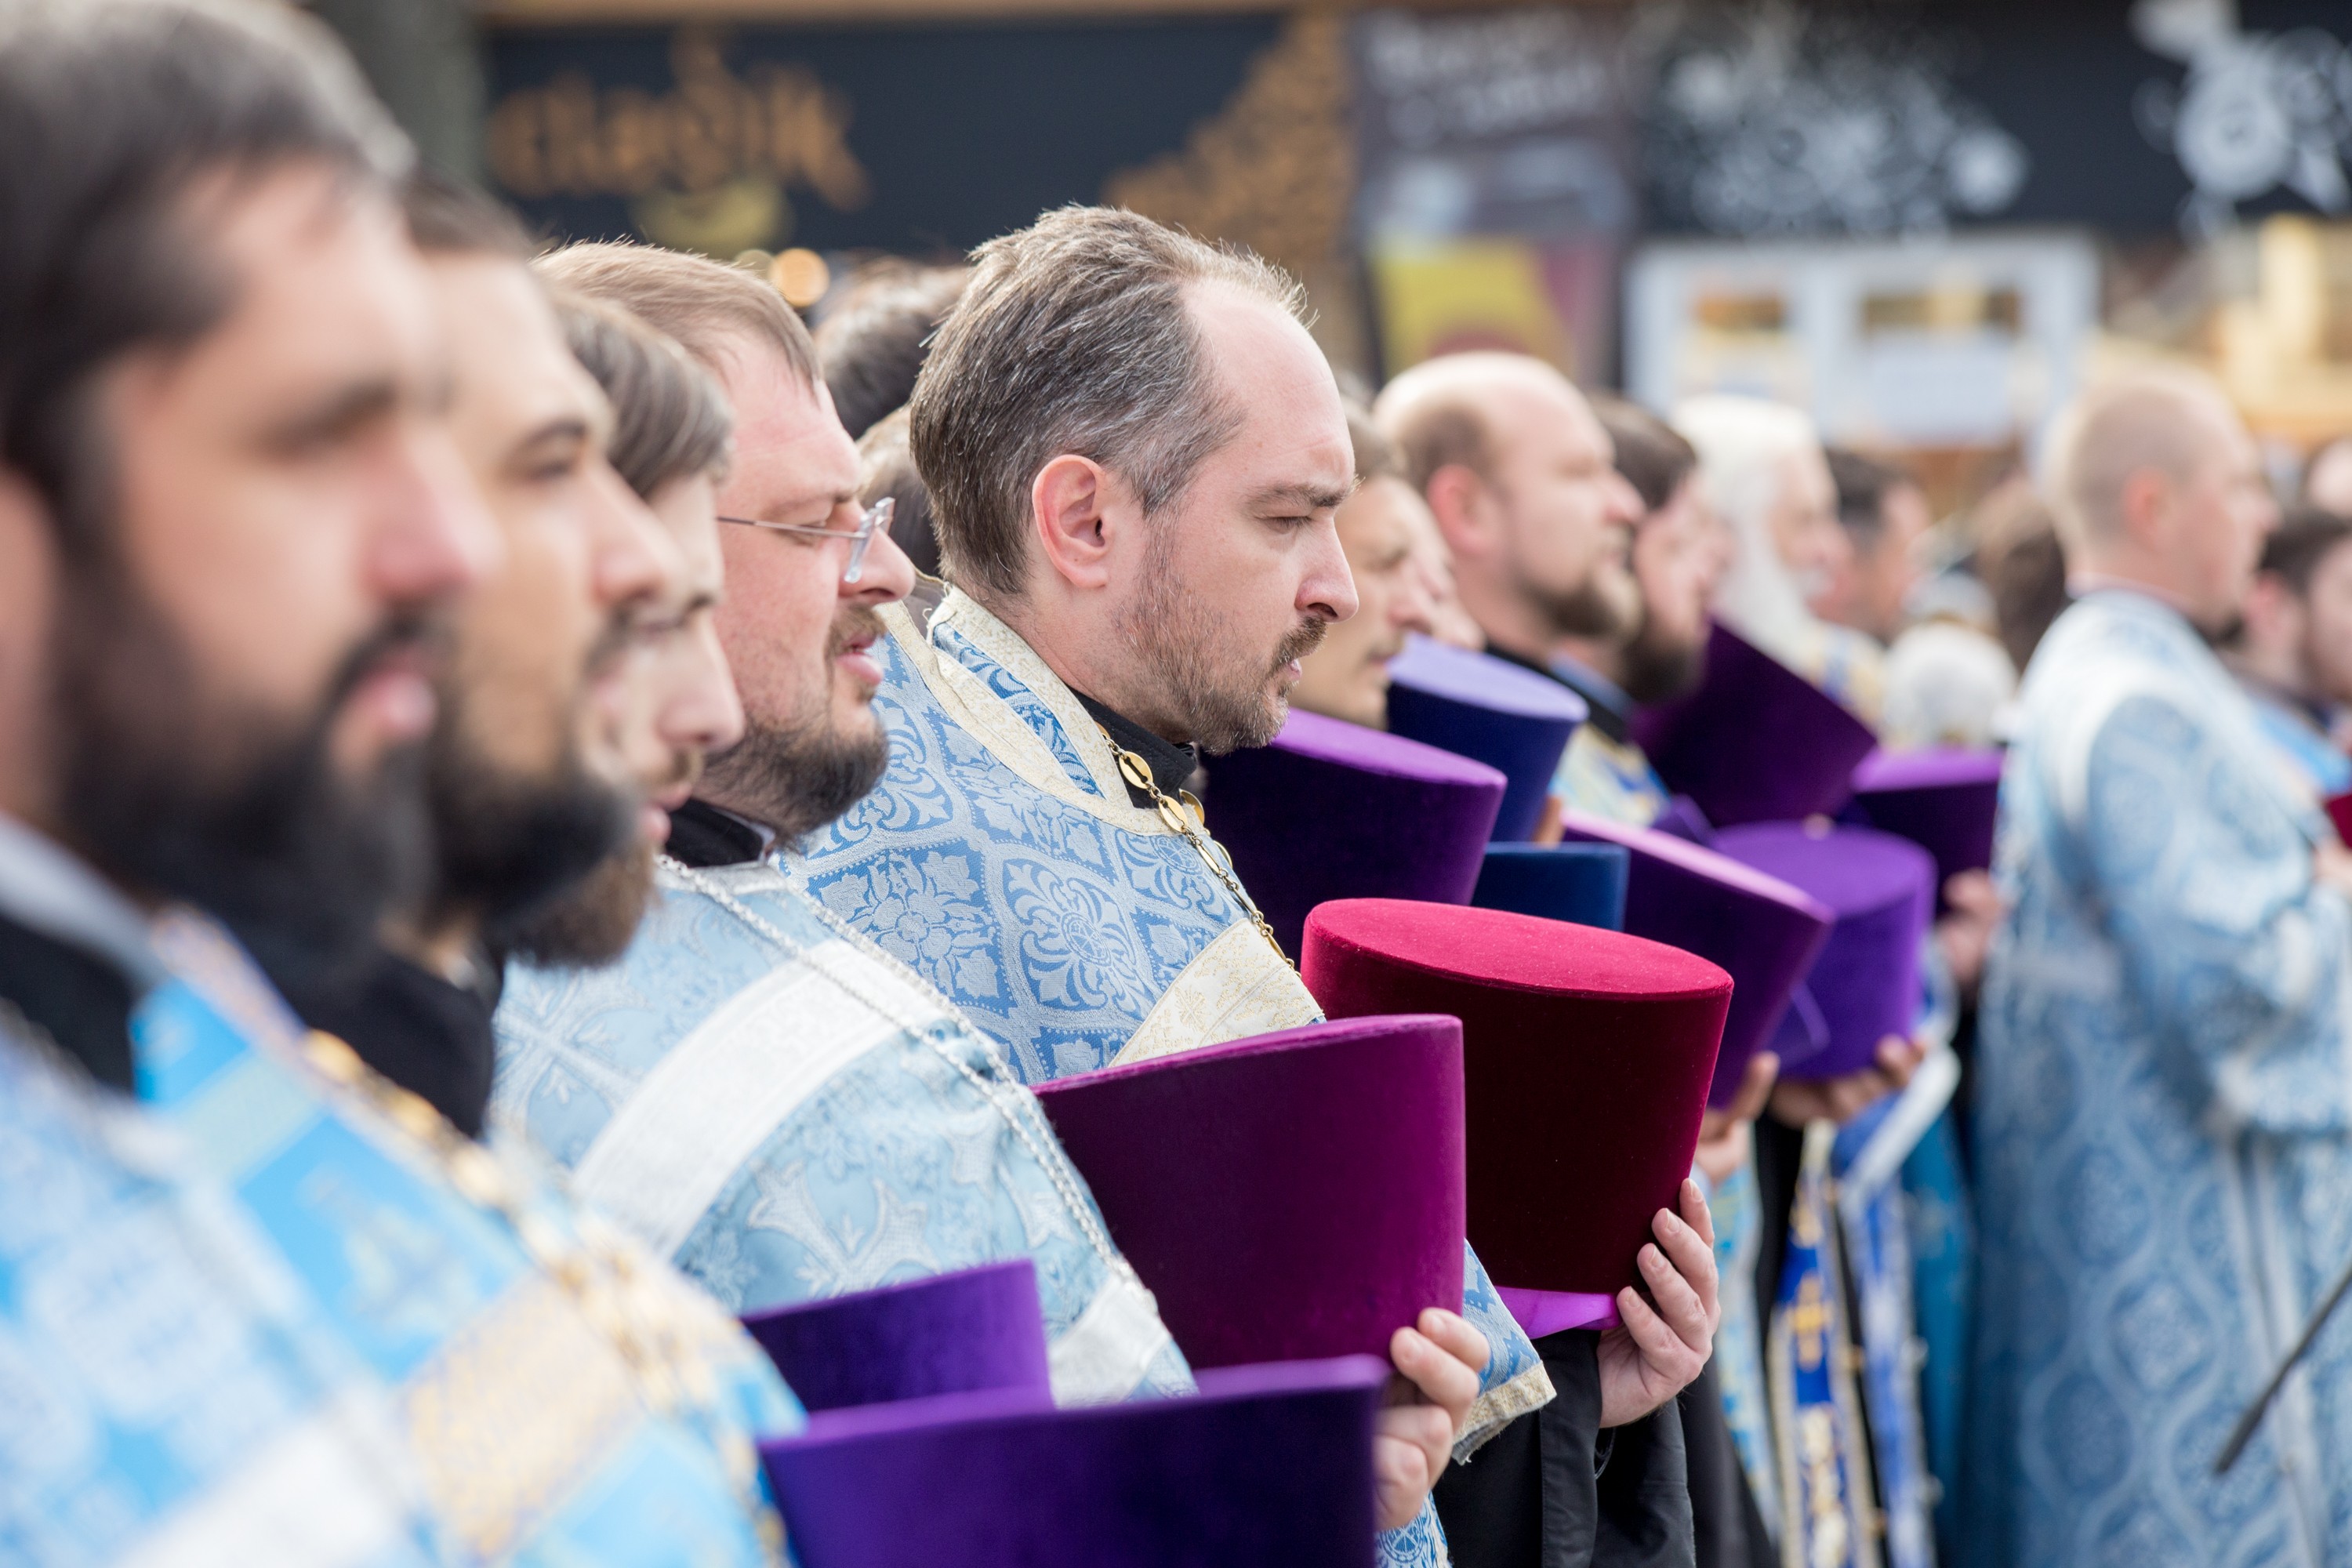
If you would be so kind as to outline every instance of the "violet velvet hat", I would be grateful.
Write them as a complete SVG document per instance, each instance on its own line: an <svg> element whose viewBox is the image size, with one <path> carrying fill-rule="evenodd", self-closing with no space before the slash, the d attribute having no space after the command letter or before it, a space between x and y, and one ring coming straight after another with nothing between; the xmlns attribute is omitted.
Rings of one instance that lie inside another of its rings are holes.
<svg viewBox="0 0 2352 1568"><path fill-rule="evenodd" d="M1717 622L1710 633L1702 683L1689 695L1636 713L1632 731L1670 790L1689 795L1717 829L1747 822L1788 820L1836 812L1852 796L1852 770L1877 744L1870 728L1819 688Z"/></svg>
<svg viewBox="0 0 2352 1568"><path fill-rule="evenodd" d="M1989 869L1992 860L2000 784L2005 755L2000 749L1938 749L1904 752L1875 752L1854 771L1855 804L1870 826L1920 845L1935 858L1937 889L1957 872Z"/></svg>
<svg viewBox="0 0 2352 1568"><path fill-rule="evenodd" d="M1037 1098L1107 1217L1113 1238L1157 1298L1162 1320L1194 1368L1361 1353L1386 1356L1391 1336L1431 1306L1460 1310L1465 1196L1462 1028L1453 1016L1373 1016L1320 1023L1041 1084Z"/></svg>
<svg viewBox="0 0 2352 1568"><path fill-rule="evenodd" d="M844 1296L807 1301L746 1316L743 1321L807 1409L821 1410L995 1388L1050 1394L1047 1349L1033 1262L1025 1258Z"/></svg>
<svg viewBox="0 0 2352 1568"><path fill-rule="evenodd" d="M1623 847L1594 842L1549 845L1502 844L1489 846L1472 902L1475 907L1502 910L1613 931L1623 931L1630 858Z"/></svg>
<svg viewBox="0 0 2352 1568"><path fill-rule="evenodd" d="M1776 1037L1784 1077L1806 1081L1838 1077L1871 1065L1880 1040L1890 1035L1907 1036L1916 1020L1921 994L1918 963L1935 893L1935 862L1926 851L1906 840L1870 828L1814 823L1772 823L1727 829L1717 840L1720 852L1804 890L1833 910L1836 921L1805 980L1826 1036L1818 1045L1790 1014Z"/></svg>
<svg viewBox="0 0 2352 1568"><path fill-rule="evenodd" d="M1376 1557L1371 1451L1373 1423L1390 1370L1384 1360L1352 1357L1202 1372L1195 1396L1058 1410L1034 1393L995 1391L814 1414L804 1433L760 1445L797 1561L806 1568L1366 1568Z"/></svg>
<svg viewBox="0 0 2352 1568"><path fill-rule="evenodd" d="M1205 805L1211 833L1231 853L1236 875L1261 909L1286 952L1296 955L1307 913L1315 905L1338 897L1396 897L1462 903L1471 895L1507 783L1493 767L1435 747L1294 708L1282 731L1265 747L1239 751L1212 762Z"/></svg>
<svg viewBox="0 0 2352 1568"><path fill-rule="evenodd" d="M1389 731L1486 763L1504 773L1509 784L1494 827L1493 838L1505 842L1525 841L1533 836L1563 752L1573 731L1590 713L1582 699L1556 680L1491 655L1474 653L1415 635L1390 665Z"/></svg>
<svg viewBox="0 0 2352 1568"><path fill-rule="evenodd" d="M1829 907L1801 889L1715 851L1654 830L1637 828L1576 811L1564 811L1559 821L1564 839L1622 846L1630 855L1624 928L1628 932L1695 953L1725 969L1735 981L1708 1098L1710 1105L1727 1105L1735 1096L1750 1058L1772 1038L1795 991L1821 952L1836 917Z"/></svg>
<svg viewBox="0 0 2352 1568"><path fill-rule="evenodd" d="M1468 1235L1498 1285L1534 1291L1598 1295L1637 1281L1635 1259L1659 1207L1673 1207L1689 1169L1733 982L1719 967L1684 952L1628 935L1505 911L1363 899L1323 905L1309 918L1301 966L1307 986L1335 1018L1411 1010L1450 1013L1463 1021L1468 1170Z"/></svg>

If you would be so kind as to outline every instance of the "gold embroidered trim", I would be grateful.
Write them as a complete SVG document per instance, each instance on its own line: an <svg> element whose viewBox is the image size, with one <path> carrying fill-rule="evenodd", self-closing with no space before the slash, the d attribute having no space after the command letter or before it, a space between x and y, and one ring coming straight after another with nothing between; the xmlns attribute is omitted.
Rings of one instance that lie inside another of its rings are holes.
<svg viewBox="0 0 2352 1568"><path fill-rule="evenodd" d="M1323 1015L1296 971L1274 951L1254 925L1244 920L1225 929L1176 977L1110 1064L1125 1065L1317 1021Z"/></svg>
<svg viewBox="0 0 2352 1568"><path fill-rule="evenodd" d="M1454 1462L1465 1462L1506 1425L1550 1403L1557 1392L1540 1361L1527 1371L1479 1397L1471 1409L1463 1432L1452 1448Z"/></svg>

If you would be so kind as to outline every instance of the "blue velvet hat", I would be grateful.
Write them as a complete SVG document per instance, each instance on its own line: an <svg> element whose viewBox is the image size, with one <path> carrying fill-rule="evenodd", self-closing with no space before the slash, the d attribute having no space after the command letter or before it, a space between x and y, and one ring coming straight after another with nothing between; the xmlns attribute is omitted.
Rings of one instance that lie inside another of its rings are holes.
<svg viewBox="0 0 2352 1568"><path fill-rule="evenodd" d="M1500 844L1489 846L1472 902L1476 907L1507 910L1613 931L1623 930L1631 856L1626 847L1591 842L1551 845Z"/></svg>
<svg viewBox="0 0 2352 1568"><path fill-rule="evenodd" d="M1371 1448L1374 1421L1391 1370L1381 1359L1354 1356L1202 1372L1198 1395L1060 1410L1034 1393L991 1392L813 1414L804 1433L760 1447L797 1559L809 1568L1000 1568L1072 1564L1100 1568L1364 1568L1377 1558Z"/></svg>
<svg viewBox="0 0 2352 1568"><path fill-rule="evenodd" d="M1509 783L1492 835L1497 842L1523 842L1534 837L1557 768L1572 732L1590 712L1584 701L1561 683L1507 660L1415 637L1390 665L1389 731L1486 763L1502 772Z"/></svg>

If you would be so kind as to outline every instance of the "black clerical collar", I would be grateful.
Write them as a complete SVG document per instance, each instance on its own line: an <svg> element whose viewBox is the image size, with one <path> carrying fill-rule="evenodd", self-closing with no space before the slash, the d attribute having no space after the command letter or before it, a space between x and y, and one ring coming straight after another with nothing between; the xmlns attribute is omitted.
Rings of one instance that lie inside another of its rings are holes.
<svg viewBox="0 0 2352 1568"><path fill-rule="evenodd" d="M132 904L75 857L20 823L0 815L0 1000L101 1083L128 1093L135 1087L129 1021L139 996L163 973L146 942L144 917Z"/></svg>
<svg viewBox="0 0 2352 1568"><path fill-rule="evenodd" d="M1487 653L1543 675L1568 688L1584 700L1590 711L1588 722L1611 741L1622 744L1629 740L1632 700L1622 689L1578 662L1562 658L1547 663L1530 659L1500 647L1489 645Z"/></svg>
<svg viewBox="0 0 2352 1568"><path fill-rule="evenodd" d="M287 987L286 999L306 1024L342 1038L375 1072L424 1099L468 1138L482 1136L495 1071L494 1003L485 992L457 984L397 954L381 950L327 985Z"/></svg>
<svg viewBox="0 0 2352 1568"><path fill-rule="evenodd" d="M1150 769L1154 782L1163 795L1172 796L1185 787L1200 765L1195 746L1171 742L1089 697L1074 691L1074 695L1118 747L1140 755ZM1133 805L1150 807L1153 803L1150 794L1129 784L1128 787Z"/></svg>
<svg viewBox="0 0 2352 1568"><path fill-rule="evenodd" d="M762 860L772 841L759 827L745 819L699 799L692 799L670 813L671 827L663 853L688 868L711 868Z"/></svg>

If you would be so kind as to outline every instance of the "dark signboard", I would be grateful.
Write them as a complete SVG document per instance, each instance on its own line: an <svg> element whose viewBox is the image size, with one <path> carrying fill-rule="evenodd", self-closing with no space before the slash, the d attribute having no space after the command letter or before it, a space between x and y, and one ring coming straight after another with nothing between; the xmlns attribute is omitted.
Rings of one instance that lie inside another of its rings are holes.
<svg viewBox="0 0 2352 1568"><path fill-rule="evenodd" d="M536 221L570 238L643 234L724 254L747 247L875 247L916 253L961 250L1066 202L1102 200L1108 181L1185 147L1188 134L1241 89L1252 60L1276 40L1283 21L1274 16L1084 26L512 29L492 37L492 108L486 160L493 180Z"/></svg>

